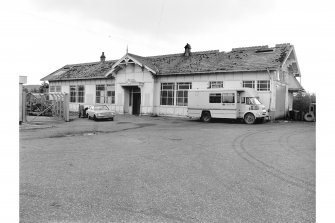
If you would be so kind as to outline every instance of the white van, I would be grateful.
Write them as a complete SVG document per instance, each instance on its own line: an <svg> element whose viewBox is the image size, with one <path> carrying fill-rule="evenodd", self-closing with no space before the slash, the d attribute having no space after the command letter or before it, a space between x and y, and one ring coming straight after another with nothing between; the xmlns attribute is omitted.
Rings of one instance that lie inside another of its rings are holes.
<svg viewBox="0 0 335 223"><path fill-rule="evenodd" d="M263 121L269 117L264 105L258 100L257 93L254 89L249 88L233 89L225 89L217 88L215 89L189 90L188 95L188 117L193 118L199 118L205 122L210 122L212 118L220 118L239 119L243 119L247 124L251 124L255 123L257 119Z"/></svg>

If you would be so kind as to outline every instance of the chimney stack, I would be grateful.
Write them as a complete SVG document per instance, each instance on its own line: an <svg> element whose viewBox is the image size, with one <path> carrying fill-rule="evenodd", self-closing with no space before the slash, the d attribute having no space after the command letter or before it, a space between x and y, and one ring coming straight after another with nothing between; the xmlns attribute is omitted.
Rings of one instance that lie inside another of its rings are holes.
<svg viewBox="0 0 335 223"><path fill-rule="evenodd" d="M184 55L185 56L187 57L191 55L191 48L190 44L187 43L185 47L184 46L185 50Z"/></svg>
<svg viewBox="0 0 335 223"><path fill-rule="evenodd" d="M104 52L102 52L102 54L100 58L101 63L102 62L105 62L105 58L106 58L104 54Z"/></svg>

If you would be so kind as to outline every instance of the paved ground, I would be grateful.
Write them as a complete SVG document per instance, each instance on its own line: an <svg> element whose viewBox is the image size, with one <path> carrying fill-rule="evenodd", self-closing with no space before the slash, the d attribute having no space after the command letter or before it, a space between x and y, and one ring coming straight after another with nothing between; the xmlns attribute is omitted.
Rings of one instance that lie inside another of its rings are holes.
<svg viewBox="0 0 335 223"><path fill-rule="evenodd" d="M186 119L175 118L118 116L114 121L102 121L96 122L85 119L76 119L68 123L58 122L39 123L22 126L20 130L20 216L21 222L258 222L315 222L315 123L297 122L285 122L248 125L238 123L218 121L211 123L203 123Z"/></svg>

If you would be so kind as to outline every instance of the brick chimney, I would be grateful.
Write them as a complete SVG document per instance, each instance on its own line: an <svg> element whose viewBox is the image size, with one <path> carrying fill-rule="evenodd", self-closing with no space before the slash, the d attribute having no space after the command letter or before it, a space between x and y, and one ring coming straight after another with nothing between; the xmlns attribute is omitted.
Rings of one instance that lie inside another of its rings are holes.
<svg viewBox="0 0 335 223"><path fill-rule="evenodd" d="M191 55L191 48L190 44L187 43L185 47L184 46L185 50L184 55L185 56L187 57Z"/></svg>
<svg viewBox="0 0 335 223"><path fill-rule="evenodd" d="M106 58L104 54L104 53L103 51L101 57L100 55L100 60L101 62L105 62L105 58Z"/></svg>

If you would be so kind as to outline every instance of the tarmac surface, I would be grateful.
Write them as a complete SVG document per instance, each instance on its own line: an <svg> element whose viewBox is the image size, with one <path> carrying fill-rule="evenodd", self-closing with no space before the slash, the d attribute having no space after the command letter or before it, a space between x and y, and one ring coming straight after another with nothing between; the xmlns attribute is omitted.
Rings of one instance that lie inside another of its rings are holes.
<svg viewBox="0 0 335 223"><path fill-rule="evenodd" d="M184 118L133 116L118 115L114 121L96 121L76 118L70 122L54 121L43 121L20 125L20 222L258 222L315 222L315 123L299 122L269 122L262 124L248 125L237 122L215 120L210 124Z"/></svg>

